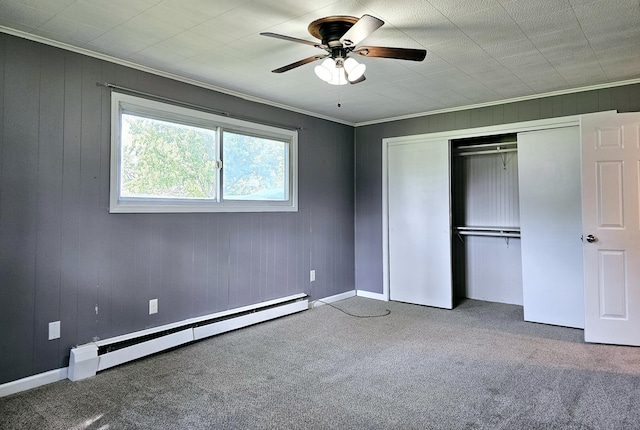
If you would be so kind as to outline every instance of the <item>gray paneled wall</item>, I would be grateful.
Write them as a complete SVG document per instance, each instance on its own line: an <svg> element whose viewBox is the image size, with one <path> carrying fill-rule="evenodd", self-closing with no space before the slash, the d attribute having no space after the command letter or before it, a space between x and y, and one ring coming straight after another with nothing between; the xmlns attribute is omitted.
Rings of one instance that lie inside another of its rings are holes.
<svg viewBox="0 0 640 430"><path fill-rule="evenodd" d="M404 136L502 124L610 110L617 110L621 112L640 111L640 84L636 84L536 99L481 108L433 115L360 127L356 127L356 189L355 276L357 289L382 294L382 178L382 138Z"/></svg>
<svg viewBox="0 0 640 430"><path fill-rule="evenodd" d="M197 316L306 291L314 299L354 290L354 227L353 128L225 95L88 57L0 33L0 383L66 366L71 346ZM299 213L189 214L109 214L110 92L95 82L109 82L267 122L303 128L299 131ZM61 320L61 339L48 341L48 322ZM159 314L148 315L148 301L159 298ZM316 269L316 283L309 283L309 269Z"/></svg>

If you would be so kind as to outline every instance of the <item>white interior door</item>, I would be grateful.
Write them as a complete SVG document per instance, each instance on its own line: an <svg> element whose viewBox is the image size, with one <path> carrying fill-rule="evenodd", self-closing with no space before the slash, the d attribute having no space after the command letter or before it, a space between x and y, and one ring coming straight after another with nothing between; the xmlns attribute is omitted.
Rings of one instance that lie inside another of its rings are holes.
<svg viewBox="0 0 640 430"><path fill-rule="evenodd" d="M449 144L448 140L432 140L398 144L389 144L387 151L388 169L389 271L390 299L398 301L451 309L452 304L450 204Z"/></svg>
<svg viewBox="0 0 640 430"><path fill-rule="evenodd" d="M585 300L585 341L589 342L634 345L640 345L640 215L639 211L640 155L640 114L595 114L583 116L581 120L582 148L582 184L584 251Z"/></svg>
<svg viewBox="0 0 640 430"><path fill-rule="evenodd" d="M581 240L582 230L580 131L579 126L527 132L518 134L519 189L524 319L528 321L580 328L584 328L583 248Z"/></svg>

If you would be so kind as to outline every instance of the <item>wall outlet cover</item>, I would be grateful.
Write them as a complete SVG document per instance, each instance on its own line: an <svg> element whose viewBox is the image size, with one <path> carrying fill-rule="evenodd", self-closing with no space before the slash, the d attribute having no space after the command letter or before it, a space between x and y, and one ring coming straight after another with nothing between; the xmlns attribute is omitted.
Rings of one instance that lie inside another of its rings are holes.
<svg viewBox="0 0 640 430"><path fill-rule="evenodd" d="M59 339L60 337L60 321L56 321L54 322L50 322L48 327L49 331L48 336L48 340L52 340Z"/></svg>
<svg viewBox="0 0 640 430"><path fill-rule="evenodd" d="M149 302L149 314L154 314L158 313L158 299L151 299Z"/></svg>

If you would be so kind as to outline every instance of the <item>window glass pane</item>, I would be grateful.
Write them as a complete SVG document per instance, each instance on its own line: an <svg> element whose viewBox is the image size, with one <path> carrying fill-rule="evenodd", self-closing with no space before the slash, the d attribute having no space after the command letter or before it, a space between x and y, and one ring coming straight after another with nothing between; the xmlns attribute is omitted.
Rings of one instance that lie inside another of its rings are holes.
<svg viewBox="0 0 640 430"><path fill-rule="evenodd" d="M122 113L121 118L121 184L120 197L125 198L194 199L216 200L216 159L215 148L216 134L214 130L185 125Z"/></svg>
<svg viewBox="0 0 640 430"><path fill-rule="evenodd" d="M286 142L225 131L223 135L222 155L223 165L222 173L223 195L224 200L260 200L285 201L289 199L288 192L288 177L286 168L288 149Z"/></svg>

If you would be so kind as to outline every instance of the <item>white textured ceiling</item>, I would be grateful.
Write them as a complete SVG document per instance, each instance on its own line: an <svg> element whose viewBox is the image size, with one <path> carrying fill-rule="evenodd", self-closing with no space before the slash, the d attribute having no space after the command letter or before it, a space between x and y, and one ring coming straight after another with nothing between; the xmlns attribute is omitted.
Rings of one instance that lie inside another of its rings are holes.
<svg viewBox="0 0 640 430"><path fill-rule="evenodd" d="M299 110L352 123L358 123L624 81L640 79L640 0L244 0L0 0L0 30L19 35L30 35L108 56ZM428 49L427 59L422 62L357 57L367 65L366 82L338 87L328 85L316 77L311 63L280 75L271 73L272 69L323 52L315 47L259 36L260 32L273 32L314 41L307 31L309 22L330 15L349 15L359 17L366 13L384 20L386 24L359 45L369 45Z"/></svg>

